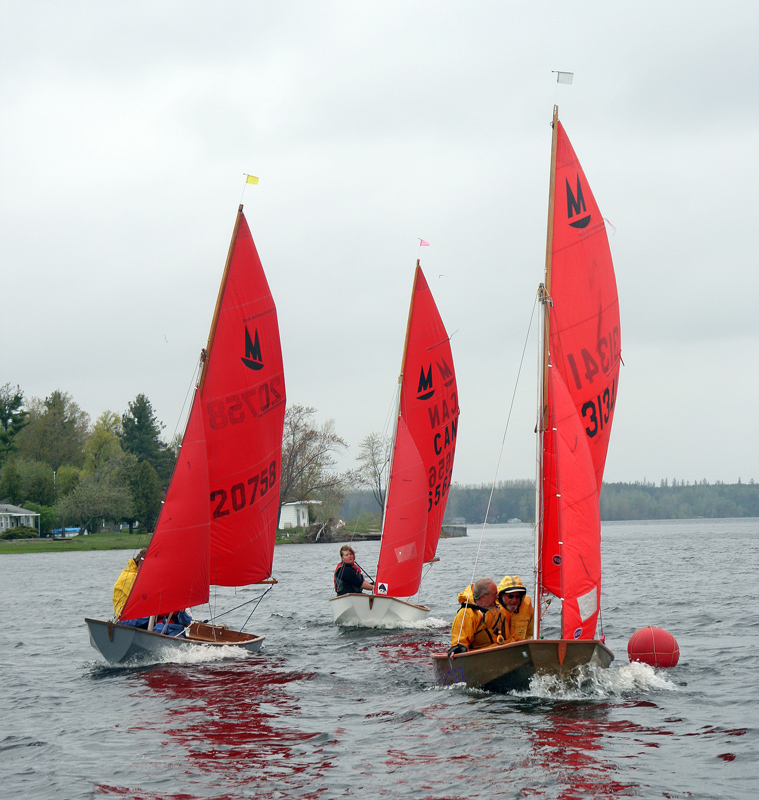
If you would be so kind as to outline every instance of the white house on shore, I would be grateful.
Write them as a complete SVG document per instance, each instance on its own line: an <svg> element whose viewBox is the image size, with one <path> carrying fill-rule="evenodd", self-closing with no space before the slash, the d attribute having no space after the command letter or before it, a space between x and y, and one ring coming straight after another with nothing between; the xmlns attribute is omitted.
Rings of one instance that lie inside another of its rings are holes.
<svg viewBox="0 0 759 800"><path fill-rule="evenodd" d="M37 528L39 534L39 522L40 514L17 506L6 504L0 504L0 534L10 529L22 526Z"/></svg>
<svg viewBox="0 0 759 800"><path fill-rule="evenodd" d="M280 515L278 528L281 530L290 528L307 527L309 523L309 505L320 505L321 501L309 501L299 501L286 503L281 506L280 511Z"/></svg>

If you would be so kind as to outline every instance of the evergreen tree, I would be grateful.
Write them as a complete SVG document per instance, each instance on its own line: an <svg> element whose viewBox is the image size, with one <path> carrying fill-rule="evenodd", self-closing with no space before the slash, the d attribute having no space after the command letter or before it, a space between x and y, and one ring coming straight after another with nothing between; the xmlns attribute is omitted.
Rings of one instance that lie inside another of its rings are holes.
<svg viewBox="0 0 759 800"><path fill-rule="evenodd" d="M140 462L147 461L154 469L163 487L168 484L173 467L174 459L173 453L159 437L164 426L156 417L149 399L143 394L138 394L134 400L128 404L128 409L121 418L122 429L119 436L123 450L134 455Z"/></svg>
<svg viewBox="0 0 759 800"><path fill-rule="evenodd" d="M163 497L163 493L157 473L149 462L143 461L138 466L134 473L134 480L132 484L131 491L134 502L134 515L146 532L153 532L159 514Z"/></svg>
<svg viewBox="0 0 759 800"><path fill-rule="evenodd" d="M8 382L0 388L0 465L4 462L10 453L15 449L14 440L19 431L28 423L28 413L23 407L23 393L18 385L14 390Z"/></svg>

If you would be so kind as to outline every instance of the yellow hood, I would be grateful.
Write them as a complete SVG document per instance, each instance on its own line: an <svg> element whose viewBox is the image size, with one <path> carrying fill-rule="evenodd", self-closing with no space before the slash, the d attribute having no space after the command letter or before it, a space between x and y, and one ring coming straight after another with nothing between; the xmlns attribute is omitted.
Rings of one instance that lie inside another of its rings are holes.
<svg viewBox="0 0 759 800"><path fill-rule="evenodd" d="M518 589L526 594L526 589L519 576L505 575L498 585L498 594L504 591Z"/></svg>
<svg viewBox="0 0 759 800"><path fill-rule="evenodd" d="M473 586L470 584L463 592L459 593L458 597L458 601L460 604L467 603L471 605L475 604L473 596Z"/></svg>

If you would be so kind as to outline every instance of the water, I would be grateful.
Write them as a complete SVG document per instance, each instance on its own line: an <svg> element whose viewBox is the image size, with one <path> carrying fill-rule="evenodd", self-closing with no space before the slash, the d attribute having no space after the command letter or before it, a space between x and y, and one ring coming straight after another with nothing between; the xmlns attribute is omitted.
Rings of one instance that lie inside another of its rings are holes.
<svg viewBox="0 0 759 800"><path fill-rule="evenodd" d="M759 519L605 524L603 534L605 635L617 658L611 668L566 687L537 681L528 692L505 696L433 686L430 652L446 648L458 592L470 581L480 530L471 528L467 539L444 540L422 599L433 607L432 618L412 628L378 631L334 628L327 602L338 545L280 546L275 553L276 586L264 600L249 628L267 636L262 654L191 652L180 661L116 668L108 666L89 645L83 616L109 617L111 586L130 554L124 551L1 556L0 573L3 589L0 659L2 669L0 791L2 798L134 798L139 800L269 798L560 798L613 797L658 798L753 798L759 788L759 714L757 707L759 624L756 616L759 575ZM526 525L487 530L479 557L478 576L518 572L528 584L532 534ZM678 667L666 671L628 663L626 648L631 633L648 624L663 626L677 637L682 655ZM358 543L358 561L371 570L377 559L377 543ZM223 591L217 603L226 608L259 593ZM239 623L247 613L242 608L231 616Z"/></svg>

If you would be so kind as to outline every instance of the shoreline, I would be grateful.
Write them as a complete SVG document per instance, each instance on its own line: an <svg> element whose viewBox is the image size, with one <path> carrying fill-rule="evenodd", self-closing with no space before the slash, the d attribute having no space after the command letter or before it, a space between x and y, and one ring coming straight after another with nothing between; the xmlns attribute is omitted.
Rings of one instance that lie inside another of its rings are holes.
<svg viewBox="0 0 759 800"><path fill-rule="evenodd" d="M0 540L0 556L6 555L76 551L113 550L136 550L148 546L152 534L114 532L112 533L97 533L65 539L38 538L10 540ZM297 529L290 531L278 531L274 545L312 544L316 543L339 543L355 541L380 541L381 531L350 532L344 529L335 534L331 534L319 542L313 542L306 539L304 531ZM441 533L441 538L449 538L466 535L466 526L445 525Z"/></svg>
<svg viewBox="0 0 759 800"><path fill-rule="evenodd" d="M120 533L110 533L108 534L90 534L86 536L77 536L70 539L60 539L42 538L11 540L0 540L0 556L8 555L78 551L76 552L103 550L131 550L136 551L149 545L151 535ZM313 544L302 538L302 534L293 534L288 537L279 532L274 545ZM371 532L367 533L354 533L353 541L381 538L379 533ZM345 539L337 538L338 542L352 540L349 534Z"/></svg>

